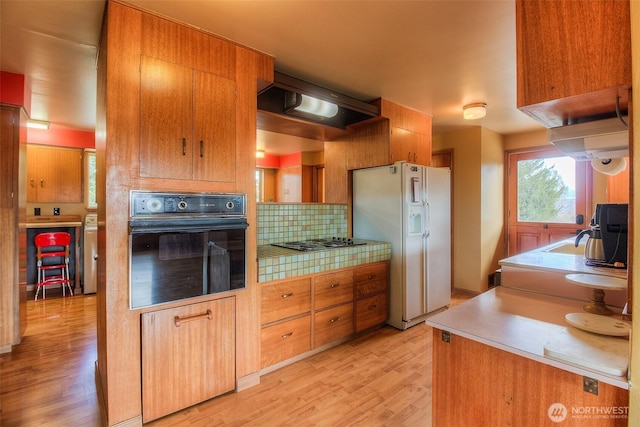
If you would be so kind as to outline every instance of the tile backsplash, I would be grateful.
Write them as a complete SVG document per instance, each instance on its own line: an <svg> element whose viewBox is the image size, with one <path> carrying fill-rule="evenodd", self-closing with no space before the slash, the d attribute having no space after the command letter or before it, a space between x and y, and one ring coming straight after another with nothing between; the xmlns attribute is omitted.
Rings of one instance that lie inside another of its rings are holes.
<svg viewBox="0 0 640 427"><path fill-rule="evenodd" d="M265 245L292 241L331 237L347 237L347 205L337 204L308 204L258 203L257 208L257 235L258 245Z"/></svg>

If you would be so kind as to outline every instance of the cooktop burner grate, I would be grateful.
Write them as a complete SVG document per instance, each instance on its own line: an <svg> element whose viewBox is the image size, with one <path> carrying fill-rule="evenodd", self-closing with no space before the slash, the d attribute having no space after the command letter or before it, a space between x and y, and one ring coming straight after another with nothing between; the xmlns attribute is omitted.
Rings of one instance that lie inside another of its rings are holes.
<svg viewBox="0 0 640 427"><path fill-rule="evenodd" d="M270 245L300 251L314 251L331 249L359 245L365 245L366 241L359 240L348 238L335 238L314 239L303 241L296 241L280 243L275 243Z"/></svg>

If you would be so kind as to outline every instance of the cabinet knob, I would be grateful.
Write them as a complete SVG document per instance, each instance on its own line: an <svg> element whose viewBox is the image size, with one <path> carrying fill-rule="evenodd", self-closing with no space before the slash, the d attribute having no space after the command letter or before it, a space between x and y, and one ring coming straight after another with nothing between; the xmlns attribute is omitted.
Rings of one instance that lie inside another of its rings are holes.
<svg viewBox="0 0 640 427"><path fill-rule="evenodd" d="M32 179L30 179L30 185L33 189L35 186L35 181L32 177Z"/></svg>
<svg viewBox="0 0 640 427"><path fill-rule="evenodd" d="M40 185L42 189L43 188L45 187L44 180L45 179L41 179L40 181Z"/></svg>

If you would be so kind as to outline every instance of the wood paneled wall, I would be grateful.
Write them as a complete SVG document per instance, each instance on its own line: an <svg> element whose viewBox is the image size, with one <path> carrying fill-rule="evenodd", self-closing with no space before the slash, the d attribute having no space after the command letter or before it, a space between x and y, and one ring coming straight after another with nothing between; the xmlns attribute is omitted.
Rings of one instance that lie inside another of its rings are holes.
<svg viewBox="0 0 640 427"><path fill-rule="evenodd" d="M236 375L240 379L254 375L260 368L260 317L256 259L255 150L257 90L273 80L273 58L168 20L154 16L112 0L107 5L98 66L98 115L96 131L98 222L98 279L97 304L98 350L97 373L106 425L141 423L140 314L146 310L130 310L128 278L128 229L129 191L135 189L156 191L197 192L238 192L247 194L248 206L247 289L236 293L237 313ZM140 58L142 54L187 65L237 81L236 120L236 182L212 182L139 177L140 81Z"/></svg>

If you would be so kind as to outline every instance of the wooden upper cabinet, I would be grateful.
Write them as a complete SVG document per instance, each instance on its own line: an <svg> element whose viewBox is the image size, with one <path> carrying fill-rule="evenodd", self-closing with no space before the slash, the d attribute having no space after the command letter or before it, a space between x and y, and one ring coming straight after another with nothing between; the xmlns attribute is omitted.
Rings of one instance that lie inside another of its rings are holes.
<svg viewBox="0 0 640 427"><path fill-rule="evenodd" d="M56 203L81 203L83 198L82 175L82 151L78 149L27 144L27 202Z"/></svg>
<svg viewBox="0 0 640 427"><path fill-rule="evenodd" d="M16 183L17 172L19 139L18 135L19 131L19 108L2 105L0 111L1 115L0 128L0 145L2 152L2 156L0 156L0 208L13 208L18 205L14 203L18 195L18 186Z"/></svg>
<svg viewBox="0 0 640 427"><path fill-rule="evenodd" d="M236 123L235 119L236 103L236 86L234 81L177 64L142 55L141 59L140 74L141 81L140 106L140 175L144 177L210 181L235 181L236 154Z"/></svg>
<svg viewBox="0 0 640 427"><path fill-rule="evenodd" d="M390 124L390 163L394 163L398 161L404 161L429 166L431 162L431 148L432 118L420 112L380 98L379 103L380 112L381 116L389 118Z"/></svg>
<svg viewBox="0 0 640 427"><path fill-rule="evenodd" d="M517 86L517 107L547 127L561 126L579 118L590 117L615 112L616 97L619 98L620 108L626 111L628 102L628 90L631 85L630 7L628 0L596 1L575 1L571 0L543 1L516 0Z"/></svg>

